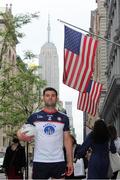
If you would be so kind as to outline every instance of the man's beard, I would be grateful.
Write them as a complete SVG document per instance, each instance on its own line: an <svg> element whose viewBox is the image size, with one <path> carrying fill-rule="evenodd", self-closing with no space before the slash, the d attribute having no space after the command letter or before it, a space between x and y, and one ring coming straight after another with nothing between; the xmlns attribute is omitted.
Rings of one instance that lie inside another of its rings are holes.
<svg viewBox="0 0 120 180"><path fill-rule="evenodd" d="M52 104L46 103L45 104L46 107L50 107L55 108L56 107L56 103Z"/></svg>

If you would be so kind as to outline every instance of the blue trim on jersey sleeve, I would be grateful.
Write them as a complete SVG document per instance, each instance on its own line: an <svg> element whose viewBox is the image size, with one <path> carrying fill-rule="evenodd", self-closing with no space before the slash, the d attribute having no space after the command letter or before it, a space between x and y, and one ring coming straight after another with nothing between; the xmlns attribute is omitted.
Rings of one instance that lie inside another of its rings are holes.
<svg viewBox="0 0 120 180"><path fill-rule="evenodd" d="M69 119L66 115L65 120L64 129L62 130L66 131L69 131L70 130L69 125Z"/></svg>

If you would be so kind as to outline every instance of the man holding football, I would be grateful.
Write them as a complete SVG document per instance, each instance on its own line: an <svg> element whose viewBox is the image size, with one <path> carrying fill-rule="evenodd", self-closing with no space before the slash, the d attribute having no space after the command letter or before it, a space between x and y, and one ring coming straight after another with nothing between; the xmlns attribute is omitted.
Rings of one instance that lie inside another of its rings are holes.
<svg viewBox="0 0 120 180"><path fill-rule="evenodd" d="M35 137L35 146L34 150L33 167L33 173L32 175L33 179L50 179L48 178L57 179L63 179L65 178L65 174L66 172L67 176L71 175L73 171L73 155L72 144L70 136L69 127L69 120L66 114L60 112L55 108L58 99L57 95L57 91L54 88L48 87L44 89L43 94L43 98L45 105L43 109L38 112L34 113L28 118L27 123L35 126L36 130ZM63 148L64 146L66 150L67 162L65 162Z"/></svg>

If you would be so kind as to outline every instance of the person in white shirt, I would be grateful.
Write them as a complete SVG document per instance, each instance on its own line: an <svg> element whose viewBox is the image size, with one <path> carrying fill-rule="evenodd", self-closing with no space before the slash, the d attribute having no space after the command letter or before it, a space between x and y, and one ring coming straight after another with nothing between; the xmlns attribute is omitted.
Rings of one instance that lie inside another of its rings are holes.
<svg viewBox="0 0 120 180"><path fill-rule="evenodd" d="M120 155L120 138L117 134L117 131L115 127L116 126L110 125L109 124L108 129L109 133L111 138L112 141L113 139L116 149L116 153L117 151ZM116 171L115 173L114 171L112 178L110 179L116 179L117 177L118 171Z"/></svg>
<svg viewBox="0 0 120 180"><path fill-rule="evenodd" d="M26 123L29 124L36 126L35 146L34 150L33 167L32 179L50 179L48 178L57 179L63 179L65 178L65 174L66 172L69 177L72 173L73 171L73 154L72 143L70 135L69 123L69 119L67 115L58 111L55 107L58 99L57 95L57 91L53 88L52 87L48 87L44 89L43 94L43 98L45 105L43 109L38 112L34 113L28 118ZM63 147L65 147L66 151L67 159L67 165L65 162Z"/></svg>

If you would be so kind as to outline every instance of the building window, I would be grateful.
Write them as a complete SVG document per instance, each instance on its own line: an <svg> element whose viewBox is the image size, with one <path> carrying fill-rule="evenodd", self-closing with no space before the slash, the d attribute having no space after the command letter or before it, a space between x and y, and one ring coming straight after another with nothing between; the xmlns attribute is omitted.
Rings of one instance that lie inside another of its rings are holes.
<svg viewBox="0 0 120 180"><path fill-rule="evenodd" d="M115 56L117 56L117 46L114 51L115 51Z"/></svg>
<svg viewBox="0 0 120 180"><path fill-rule="evenodd" d="M9 59L11 59L11 50L9 48Z"/></svg>
<svg viewBox="0 0 120 180"><path fill-rule="evenodd" d="M15 62L15 57L13 53L12 58L12 63L14 66Z"/></svg>
<svg viewBox="0 0 120 180"><path fill-rule="evenodd" d="M112 18L114 18L114 8L112 11Z"/></svg>
<svg viewBox="0 0 120 180"><path fill-rule="evenodd" d="M6 147L8 146L7 139L6 137L3 137L3 146Z"/></svg>
<svg viewBox="0 0 120 180"><path fill-rule="evenodd" d="M114 0L114 6L116 9L116 2L117 4L116 0Z"/></svg>
<svg viewBox="0 0 120 180"><path fill-rule="evenodd" d="M110 24L112 25L112 21L113 22L111 18L110 20Z"/></svg>

